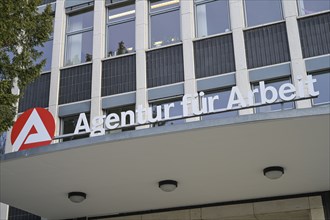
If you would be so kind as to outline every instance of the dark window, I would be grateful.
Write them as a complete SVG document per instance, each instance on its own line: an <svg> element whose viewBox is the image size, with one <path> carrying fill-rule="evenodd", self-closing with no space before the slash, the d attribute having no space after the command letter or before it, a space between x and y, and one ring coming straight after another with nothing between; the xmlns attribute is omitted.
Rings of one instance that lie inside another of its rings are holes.
<svg viewBox="0 0 330 220"><path fill-rule="evenodd" d="M61 125L62 129L61 135L67 134L73 134L75 130L79 116L80 115L76 115L72 116L64 117L61 119L62 127ZM63 142L66 141L74 140L78 139L85 138L89 137L89 134L84 134L82 135L78 135L65 138L63 138ZM86 113L86 117L89 123L90 120L90 116L89 113Z"/></svg>
<svg viewBox="0 0 330 220"><path fill-rule="evenodd" d="M215 100L214 101L214 108L215 112L220 110L220 111L224 110L226 112L221 112L214 114L206 115L202 116L202 120L209 120L221 118L233 117L238 116L238 111L226 111L229 98L230 97L231 89L225 89L218 91L204 92L206 93L204 97L206 98L218 96L220 98ZM210 112L210 109L207 110ZM209 99L208 102L209 104Z"/></svg>
<svg viewBox="0 0 330 220"><path fill-rule="evenodd" d="M330 10L330 5L329 0L297 0L298 2L299 14L301 15L305 15L315 13L322 11Z"/></svg>
<svg viewBox="0 0 330 220"><path fill-rule="evenodd" d="M4 133L0 133L0 155L5 153L5 149L7 134L7 132L2 132Z"/></svg>
<svg viewBox="0 0 330 220"><path fill-rule="evenodd" d="M151 33L150 39L151 47L157 47L170 44L175 43L181 40L180 27L180 9L179 0L150 0L150 35Z"/></svg>
<svg viewBox="0 0 330 220"><path fill-rule="evenodd" d="M279 102L281 103L277 103L264 106L255 108L256 113L267 112L279 111L284 110L293 109L294 107L294 102ZM280 86L285 83L291 83L291 80L289 79L277 79L279 80L265 81L265 87L270 86L271 86L275 87L278 92ZM258 92L255 96L255 104L261 104L260 92L259 94ZM253 90L254 89L258 88L259 90L260 91L259 84L254 84L253 86ZM271 93L267 92L269 93L266 93L266 98L270 99L271 97Z"/></svg>
<svg viewBox="0 0 330 220"><path fill-rule="evenodd" d="M229 5L228 0L196 0L196 9L197 37L202 37L219 33L222 33L230 31L229 10Z"/></svg>
<svg viewBox="0 0 330 220"><path fill-rule="evenodd" d="M245 0L245 7L246 25L250 27L250 26L254 26L267 23L278 21L283 19L282 10L281 0Z"/></svg>
<svg viewBox="0 0 330 220"><path fill-rule="evenodd" d="M184 119L172 120L171 119L177 118L181 118L183 113L183 108L181 104L181 99L168 99L166 100L151 102L150 105L153 109L153 118L157 117L157 107L158 105L161 110L161 118L164 119L165 115L165 105L173 103L175 105L168 110L170 120L157 122L158 123L153 124L153 126L159 126L170 125L181 124L185 122L185 120Z"/></svg>
<svg viewBox="0 0 330 220"><path fill-rule="evenodd" d="M93 11L92 11L82 13L68 16L67 36L66 45L66 52L65 65L73 65L85 62L92 61L93 33Z"/></svg>
<svg viewBox="0 0 330 220"><path fill-rule="evenodd" d="M313 73L313 78L317 80L315 84L314 82L315 87L315 91L319 91L319 95L318 97L313 99L313 105L317 105L326 104L330 103L330 91L329 87L330 83L330 70L327 71L319 73Z"/></svg>
<svg viewBox="0 0 330 220"><path fill-rule="evenodd" d="M131 119L129 115L126 116L126 125L129 125L126 127L120 128L121 126L121 112L133 111L135 116L135 105L131 105L127 106L123 106L109 109L106 110L106 114L107 116L112 113L114 113L118 115L120 119L119 124L119 125L118 129L113 130L109 130L106 132L111 134L120 132L124 131L135 130L135 126L128 126L132 123L133 124L135 124L135 121L131 121Z"/></svg>
<svg viewBox="0 0 330 220"><path fill-rule="evenodd" d="M135 4L130 4L128 5L110 6L108 10L107 39L107 56L114 56L129 53L135 51Z"/></svg>

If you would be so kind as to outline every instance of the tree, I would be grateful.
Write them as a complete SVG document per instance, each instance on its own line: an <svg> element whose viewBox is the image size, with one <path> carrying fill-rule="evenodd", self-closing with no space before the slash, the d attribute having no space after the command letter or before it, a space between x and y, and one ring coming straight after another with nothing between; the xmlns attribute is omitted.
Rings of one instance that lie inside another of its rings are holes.
<svg viewBox="0 0 330 220"><path fill-rule="evenodd" d="M6 131L12 126L16 111L16 103L21 95L15 95L11 92L14 84L16 83L21 92L40 75L42 69L46 62L46 60L37 61L43 54L35 49L38 46L42 46L49 38L52 28L52 24L53 18L50 5L47 6L44 12L40 13L37 8L40 4L42 0L0 0L0 133Z"/></svg>

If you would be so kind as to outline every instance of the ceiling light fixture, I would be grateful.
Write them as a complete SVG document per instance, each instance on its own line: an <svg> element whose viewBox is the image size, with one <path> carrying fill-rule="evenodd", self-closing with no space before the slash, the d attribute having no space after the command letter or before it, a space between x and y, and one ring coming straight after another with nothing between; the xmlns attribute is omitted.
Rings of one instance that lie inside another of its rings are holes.
<svg viewBox="0 0 330 220"><path fill-rule="evenodd" d="M69 198L71 202L78 203L79 203L85 200L86 198L86 193L80 192L71 192L69 193L68 194L68 198Z"/></svg>
<svg viewBox="0 0 330 220"><path fill-rule="evenodd" d="M272 167L268 167L263 170L264 176L265 176L270 179L279 179L284 173L284 168L279 166L270 166Z"/></svg>
<svg viewBox="0 0 330 220"><path fill-rule="evenodd" d="M161 181L157 184L159 184L159 188L165 192L170 192L174 191L177 187L178 186L178 182L173 180L165 180Z"/></svg>

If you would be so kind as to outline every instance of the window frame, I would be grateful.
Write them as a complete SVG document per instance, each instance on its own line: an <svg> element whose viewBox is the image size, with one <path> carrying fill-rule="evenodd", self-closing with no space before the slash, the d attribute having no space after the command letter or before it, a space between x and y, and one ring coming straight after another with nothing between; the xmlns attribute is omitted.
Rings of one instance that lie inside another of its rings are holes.
<svg viewBox="0 0 330 220"><path fill-rule="evenodd" d="M134 21L134 34L135 32L134 41L134 48L132 51L125 54L120 54L123 55L132 54L136 52L136 5L135 1L129 0L130 1L118 2L111 3L107 5L106 6L106 28L105 32L106 32L105 52L105 58L116 57L120 56L121 55L109 56L108 55L108 50L109 38L108 29L110 26L114 26L130 22ZM128 6L129 5L134 5L135 7L134 6L135 9L134 16L127 18L125 18L112 22L109 21L109 12L111 7L118 8L126 6Z"/></svg>
<svg viewBox="0 0 330 220"><path fill-rule="evenodd" d="M94 23L94 9L90 7L87 8L82 10L76 11L71 12L66 14L66 22L65 35L64 54L64 67L68 67L72 66L79 65L91 62L93 61L86 61L75 64L67 64L68 40L69 37L72 36L79 34L82 34L87 32L92 31L92 45L93 43L93 31L94 27L92 24L92 26L87 28L83 28L79 30L71 31L68 30L69 26L69 17L72 16L81 14L86 13L92 11L93 13L93 25ZM93 56L93 48L92 50L92 58Z"/></svg>
<svg viewBox="0 0 330 220"><path fill-rule="evenodd" d="M231 22L230 5L229 0L193 0L194 2L194 14L195 32L195 38L198 39L208 38L209 37L221 35L230 33L231 31L232 33ZM214 34L203 36L198 37L198 26L197 11L197 7L201 5L206 4L213 2L217 2L215 1L227 1L228 19L228 25L229 31L225 32L221 32Z"/></svg>
<svg viewBox="0 0 330 220"><path fill-rule="evenodd" d="M153 49L160 48L172 45L177 44L182 42L182 34L181 15L181 1L183 0L178 0L179 2L179 4L175 6L174 6L164 9L157 10L152 12L151 9L151 0L148 0L148 43L149 49ZM168 13L170 12L174 12L175 11L179 11L179 15L180 19L179 22L180 28L180 39L177 41L170 44L160 45L162 46L157 47L153 47L152 44L152 38L151 40L152 35L151 33L152 33L151 21L152 16L155 16ZM172 0L167 0L170 1Z"/></svg>
<svg viewBox="0 0 330 220"><path fill-rule="evenodd" d="M301 2L305 0L296 0L297 9L298 13L298 17L312 16L315 15L325 13L330 12L330 9L327 10L323 10L312 13L306 14L307 13L303 14L302 13L302 4Z"/></svg>

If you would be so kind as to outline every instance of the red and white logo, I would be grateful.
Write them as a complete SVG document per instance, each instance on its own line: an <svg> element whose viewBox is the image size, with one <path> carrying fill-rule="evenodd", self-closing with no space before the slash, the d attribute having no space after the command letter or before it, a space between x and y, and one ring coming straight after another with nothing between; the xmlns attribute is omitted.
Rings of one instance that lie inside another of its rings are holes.
<svg viewBox="0 0 330 220"><path fill-rule="evenodd" d="M55 130L55 123L54 119L52 115L48 110L41 108L34 108L28 110L21 115L17 120L13 127L11 136L11 140L13 147L13 151L18 151L37 147L44 146L50 144L54 136Z"/></svg>

